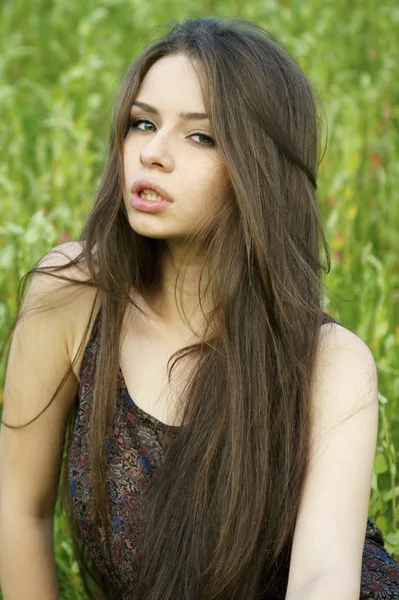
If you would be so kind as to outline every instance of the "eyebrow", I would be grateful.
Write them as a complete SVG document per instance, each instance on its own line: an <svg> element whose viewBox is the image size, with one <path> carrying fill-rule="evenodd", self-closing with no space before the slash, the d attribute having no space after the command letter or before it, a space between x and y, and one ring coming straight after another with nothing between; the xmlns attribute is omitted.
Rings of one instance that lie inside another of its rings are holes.
<svg viewBox="0 0 399 600"><path fill-rule="evenodd" d="M180 119L185 120L203 120L208 119L207 113L197 112L182 112L177 115ZM141 108L147 112L152 114L159 115L160 111L156 108L146 103L138 101L134 101L132 106L137 106Z"/></svg>

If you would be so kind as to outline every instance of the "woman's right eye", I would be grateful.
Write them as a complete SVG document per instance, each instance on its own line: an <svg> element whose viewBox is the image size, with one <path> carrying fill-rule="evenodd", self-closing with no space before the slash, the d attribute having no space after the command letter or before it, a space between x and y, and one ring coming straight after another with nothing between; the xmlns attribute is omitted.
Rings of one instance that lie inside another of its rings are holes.
<svg viewBox="0 0 399 600"><path fill-rule="evenodd" d="M150 121L146 119L139 118L137 119L130 119L130 122L131 128L137 128L138 124L143 122L145 123L149 123L152 125L154 124Z"/></svg>

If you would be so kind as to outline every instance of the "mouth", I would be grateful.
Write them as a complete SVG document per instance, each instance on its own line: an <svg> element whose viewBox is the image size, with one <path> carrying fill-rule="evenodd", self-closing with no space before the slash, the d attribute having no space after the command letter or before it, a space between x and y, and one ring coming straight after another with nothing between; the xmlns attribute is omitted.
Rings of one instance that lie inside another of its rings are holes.
<svg viewBox="0 0 399 600"><path fill-rule="evenodd" d="M139 195L135 193L130 196L130 202L132 206L135 210L150 213L158 213L164 211L172 206L172 202L167 201L158 195L151 198L152 199L148 198L146 194Z"/></svg>
<svg viewBox="0 0 399 600"><path fill-rule="evenodd" d="M131 190L132 194L135 194L146 200L161 202L159 201L173 202L173 201L165 189L158 183L150 180L144 179L138 179L133 183Z"/></svg>
<svg viewBox="0 0 399 600"><path fill-rule="evenodd" d="M146 189L142 189L138 194L141 198L145 200L157 202L161 202L164 201L164 198L152 190Z"/></svg>

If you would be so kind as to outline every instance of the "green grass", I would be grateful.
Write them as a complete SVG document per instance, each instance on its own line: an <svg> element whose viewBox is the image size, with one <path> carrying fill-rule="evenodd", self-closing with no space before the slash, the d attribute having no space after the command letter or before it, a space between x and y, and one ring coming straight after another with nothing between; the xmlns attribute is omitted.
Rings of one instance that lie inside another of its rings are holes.
<svg viewBox="0 0 399 600"><path fill-rule="evenodd" d="M366 2L338 0L301 2L254 0L242 6L234 0L207 2L159 1L150 3L122 0L51 1L3 0L0 18L0 98L1 114L0 141L3 152L0 170L0 340L15 314L17 281L42 254L55 245L77 236L91 203L101 171L110 120L111 105L122 76L130 61L150 41L154 27L167 21L192 16L230 15L256 21L279 37L297 59L315 85L323 101L328 140L326 153L320 167L318 196L325 221L332 257L332 269L327 277L327 310L370 346L378 366L380 413L378 444L368 514L383 530L388 550L399 556L399 518L397 468L399 424L399 275L398 246L399 196L397 184L399 173L399 86L397 77L399 20L399 8L387 0ZM55 524L56 560L63 600L84 598L64 519L57 508ZM4 368L0 375L0 397L4 388Z"/></svg>

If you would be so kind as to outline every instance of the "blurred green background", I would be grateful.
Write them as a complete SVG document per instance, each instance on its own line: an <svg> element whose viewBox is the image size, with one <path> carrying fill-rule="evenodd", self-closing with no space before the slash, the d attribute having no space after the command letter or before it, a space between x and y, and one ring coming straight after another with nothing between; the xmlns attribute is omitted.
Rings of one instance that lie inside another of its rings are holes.
<svg viewBox="0 0 399 600"><path fill-rule="evenodd" d="M17 286L20 278L50 248L77 236L95 193L103 163L113 101L124 71L133 59L168 21L201 16L232 16L256 21L279 38L303 67L317 89L323 102L324 142L328 132L327 149L319 171L319 197L332 256L331 272L326 277L326 309L368 344L376 360L379 379L380 422L369 509L369 515L384 532L387 549L399 559L399 485L396 474L399 433L399 267L398 238L399 212L399 80L399 4L387 1L309 0L305 1L253 0L247 4L232 0L203 1L163 0L84 0L2 0L0 24L0 141L3 153L0 168L0 340L15 316ZM55 523L55 548L61 599L85 599L65 523L57 508ZM0 376L0 401L4 392L4 364Z"/></svg>

